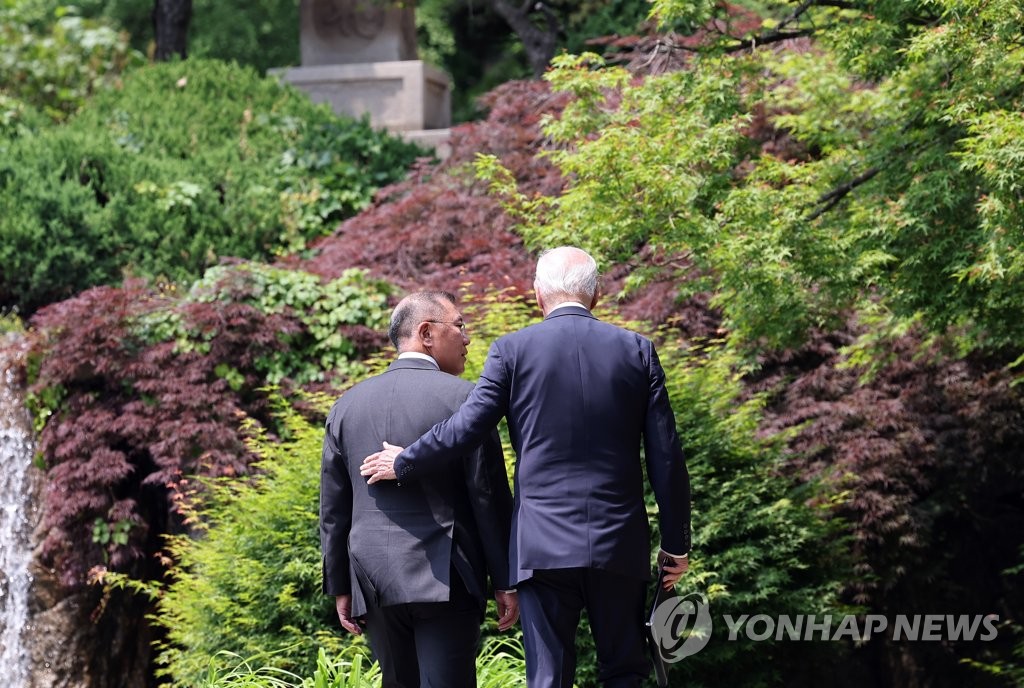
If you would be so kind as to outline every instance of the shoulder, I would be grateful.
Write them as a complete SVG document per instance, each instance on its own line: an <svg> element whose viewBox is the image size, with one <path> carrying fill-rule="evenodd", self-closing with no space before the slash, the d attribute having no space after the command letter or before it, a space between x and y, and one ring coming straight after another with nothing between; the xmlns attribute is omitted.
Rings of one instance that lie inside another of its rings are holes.
<svg viewBox="0 0 1024 688"><path fill-rule="evenodd" d="M647 337L637 332L605 321L595 317L586 319L586 325L594 334L610 340L617 341L625 345L633 346L648 350L653 346L653 342Z"/></svg>
<svg viewBox="0 0 1024 688"><path fill-rule="evenodd" d="M463 378L439 371L430 376L430 383L436 386L437 389L450 392L455 395L468 396L470 392L474 389L475 384Z"/></svg>
<svg viewBox="0 0 1024 688"><path fill-rule="evenodd" d="M328 418L336 417L345 412L348 407L362 399L373 395L380 382L383 374L379 374L361 381L341 393L341 394L335 401L329 413Z"/></svg>

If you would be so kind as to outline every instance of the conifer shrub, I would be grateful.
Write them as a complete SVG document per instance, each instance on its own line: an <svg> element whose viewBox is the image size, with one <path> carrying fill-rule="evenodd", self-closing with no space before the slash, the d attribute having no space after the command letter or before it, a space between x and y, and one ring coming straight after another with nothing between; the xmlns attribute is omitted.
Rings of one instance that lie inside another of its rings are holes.
<svg viewBox="0 0 1024 688"><path fill-rule="evenodd" d="M255 260L302 249L308 241L368 204L376 188L399 179L420 149L371 128L367 122L339 118L295 91L238 66L214 61L194 60L139 68L125 78L123 88L100 92L69 124L12 140L0 165L0 203L7 211L0 216L0 306L17 306L26 313L95 285L117 283L126 274L175 281L193 280L226 256Z"/></svg>
<svg viewBox="0 0 1024 688"><path fill-rule="evenodd" d="M334 656L351 638L338 628L333 598L321 594L321 560L318 535L319 466L323 429L277 403L282 422L282 441L271 441L253 426L248 446L259 459L260 475L252 481L224 481L212 484L192 515L194 533L172 537L168 549L175 562L170 583L157 603L157 619L167 632L167 640L159 646L158 675L172 677L176 686L195 686L207 671L228 669L235 663L227 652L243 657L260 656L266 665L305 676L315 672L318 646Z"/></svg>

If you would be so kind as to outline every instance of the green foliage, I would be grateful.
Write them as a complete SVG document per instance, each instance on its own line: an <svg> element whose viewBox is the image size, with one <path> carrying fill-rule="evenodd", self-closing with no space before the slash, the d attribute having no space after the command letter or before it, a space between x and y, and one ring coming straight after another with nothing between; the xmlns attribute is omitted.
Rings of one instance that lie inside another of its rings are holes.
<svg viewBox="0 0 1024 688"><path fill-rule="evenodd" d="M491 3L480 3L473 0L425 0L416 4L420 57L439 66L452 76L454 84L452 105L453 121L458 122L479 119L483 114L477 99L507 81L530 78L532 73L521 39L497 12ZM530 11L535 27L555 33L556 52L584 50L592 39L604 36L627 36L639 33L649 8L645 3L632 0L551 0L543 4L544 13L537 4ZM555 23L554 27L548 24L547 11Z"/></svg>
<svg viewBox="0 0 1024 688"><path fill-rule="evenodd" d="M92 539L94 543L104 546L110 543L117 545L127 545L129 538L129 533L133 524L131 521L122 519L112 524L108 523L101 518L98 518L94 521Z"/></svg>
<svg viewBox="0 0 1024 688"><path fill-rule="evenodd" d="M368 204L376 188L399 178L419 149L371 128L368 123L341 119L294 91L237 66L211 61L194 60L137 69L125 80L123 89L102 92L69 124L13 140L0 164L0 204L7 210L0 218L0 305L18 304L25 312L93 285L115 282L126 273L178 281L196 277L222 257L260 258L296 250Z"/></svg>
<svg viewBox="0 0 1024 688"><path fill-rule="evenodd" d="M810 505L825 498L810 486L800 486L780 472L782 436L764 440L757 438L763 402L758 396L744 400L737 357L721 354L714 343L708 350L661 347L660 354L693 489L693 543L689 571L680 584L680 590L705 592L716 626L708 646L672 671L685 676L687 685L718 685L771 686L801 676L814 675L814 664L838 660L845 648L839 643L801 643L725 641L726 630L718 620L725 614L766 614L774 618L781 614L843 614L857 611L840 606L841 577L850 565L838 523L828 520L827 509Z"/></svg>
<svg viewBox="0 0 1024 688"><path fill-rule="evenodd" d="M212 0L193 0L191 21L188 30L188 56L194 57L235 61L263 72L270 68L293 65L299 62L299 9L297 0L260 0L242 3L229 3ZM154 34L151 16L153 7L153 0L78 0L73 7L81 16L110 23L121 28L129 34L132 47L143 53L152 54L154 47ZM19 4L36 25L45 26L54 15L67 9L64 0L23 0Z"/></svg>
<svg viewBox="0 0 1024 688"><path fill-rule="evenodd" d="M332 599L320 593L320 554L318 542L318 481L309 477L318 475L322 429L279 404L284 437L279 443L255 431L249 446L260 458L264 473L250 481L224 481L213 484L193 522L196 538L183 535L168 538L168 551L175 561L170 582L157 604L156 621L167 629L167 639L159 647L158 674L172 678L176 685L193 685L211 671L229 670L234 665L224 651L244 657L266 657L268 665L302 675L312 675L317 665L310 648L323 648L333 656L349 641L338 634Z"/></svg>
<svg viewBox="0 0 1024 688"><path fill-rule="evenodd" d="M351 652L351 647L332 660L328 655L322 646L318 651L315 669L311 677L303 678L296 674L270 665L253 665L266 657L261 656L244 659L233 653L226 652L220 653L230 661L230 668L222 669L212 666L207 674L197 683L198 688L380 688L382 679L378 665L369 663L369 668L364 669L365 655L360 652Z"/></svg>
<svg viewBox="0 0 1024 688"><path fill-rule="evenodd" d="M627 287L641 283L655 271L632 258L641 245L662 262L679 265L685 291L707 291L722 314L731 344L749 349L800 343L809 329L836 327L851 309L872 307L900 321L918 320L932 333L957 335L964 350L977 348L1022 350L1024 322L1013 314L1024 290L1019 193L1023 172L1021 9L1016 2L868 3L864 11L838 8L832 3L759 2L762 19L750 14L744 29L720 3L667 0L654 4L663 21L700 28L714 18L727 31L707 31L685 71L631 80L624 70L604 67L597 56L561 56L546 77L555 89L576 97L560 119L547 121L546 132L562 147L550 157L572 181L565 193L547 203L511 196L525 216L521 231L532 246L575 239L608 261L629 260L637 269ZM812 48L774 49L773 40L813 34L820 39ZM763 43L769 48L738 50Z"/></svg>
<svg viewBox="0 0 1024 688"><path fill-rule="evenodd" d="M457 53L456 38L449 17L453 3L449 0L423 0L416 3L416 23L418 38L418 50L419 58L435 66L442 66L449 59Z"/></svg>
<svg viewBox="0 0 1024 688"><path fill-rule="evenodd" d="M212 669L197 685L201 688L380 688L382 678L378 666L374 663L368 670L363 668L363 655L346 650L332 660L322 647L318 652L316 670L311 677L302 678L296 674L270 666L255 664L264 657L244 659L233 653L223 653L233 661L230 669ZM485 642L477 660L477 687L483 688L525 687L525 665L522 646L519 642L506 639L492 639Z"/></svg>
<svg viewBox="0 0 1024 688"><path fill-rule="evenodd" d="M0 311L0 335L4 335L10 333L24 334L25 330L25 326L23 322L16 312Z"/></svg>
<svg viewBox="0 0 1024 688"><path fill-rule="evenodd" d="M640 32L650 10L649 4L630 0L564 0L552 3L557 7L561 5L565 18L564 24L565 40L563 49L571 53L578 53L593 48L588 44L592 39L607 36L629 36Z"/></svg>
<svg viewBox="0 0 1024 688"><path fill-rule="evenodd" d="M265 315L284 313L299 321L303 328L293 333L280 333L288 346L259 360L256 367L265 373L267 382L275 384L287 377L299 383L324 380L326 375L341 374L351 377L359 375L366 370L355 358L359 351L356 343L346 336L346 329L355 326L374 331L386 330L389 319L388 296L394 291L388 283L370 278L363 269L345 270L340 277L327 283L309 273L252 263L242 265L213 267L191 287L187 298L193 302L228 301L252 305ZM153 328L154 335L181 337L182 332L164 333L156 320L149 319L146 326ZM171 322L171 330L176 330L176 322Z"/></svg>
<svg viewBox="0 0 1024 688"><path fill-rule="evenodd" d="M299 3L295 0L260 0L242 3L227 3L214 0L194 0L192 21L189 31L189 56L236 61L253 67L262 72L272 68L284 67L299 64Z"/></svg>
<svg viewBox="0 0 1024 688"><path fill-rule="evenodd" d="M61 121L77 111L91 95L106 86L120 83L120 76L125 70L142 64L143 56L129 47L127 37L106 21L85 19L73 13L73 8L61 8L52 24L37 25L39 10L30 3L7 2L0 6L0 97L13 97L32 105L54 121ZM4 112L8 106L0 99L0 126L6 127Z"/></svg>
<svg viewBox="0 0 1024 688"><path fill-rule="evenodd" d="M48 120L34 108L23 101L8 96L0 92L0 151L5 150L7 141L34 133L47 124Z"/></svg>
<svg viewBox="0 0 1024 688"><path fill-rule="evenodd" d="M477 658L477 688L526 688L526 671L524 650L520 639L513 639L505 637L493 637L484 641L483 647Z"/></svg>

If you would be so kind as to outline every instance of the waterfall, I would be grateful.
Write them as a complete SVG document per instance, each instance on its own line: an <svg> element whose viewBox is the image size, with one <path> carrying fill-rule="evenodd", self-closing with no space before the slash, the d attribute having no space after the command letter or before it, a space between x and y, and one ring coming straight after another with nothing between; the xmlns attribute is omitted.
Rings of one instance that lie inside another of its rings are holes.
<svg viewBox="0 0 1024 688"><path fill-rule="evenodd" d="M32 553L30 542L29 471L34 449L29 413L25 410L21 370L23 357L22 346L23 338L15 334L0 334L0 677L0 682L11 688L24 688L29 678L28 652L23 642L22 632L28 621L28 602L31 579L29 568Z"/></svg>

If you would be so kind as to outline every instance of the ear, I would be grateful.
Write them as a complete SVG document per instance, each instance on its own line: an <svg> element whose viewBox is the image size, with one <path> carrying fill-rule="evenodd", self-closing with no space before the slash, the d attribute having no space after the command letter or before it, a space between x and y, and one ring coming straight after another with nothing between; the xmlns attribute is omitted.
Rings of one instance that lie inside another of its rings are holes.
<svg viewBox="0 0 1024 688"><path fill-rule="evenodd" d="M600 294L599 290L596 290L591 300L589 307L590 310L593 311L597 304L599 300Z"/></svg>
<svg viewBox="0 0 1024 688"><path fill-rule="evenodd" d="M541 310L543 315L546 316L548 311L547 310L545 302L539 290L535 287L534 289L535 297L539 307Z"/></svg>
<svg viewBox="0 0 1024 688"><path fill-rule="evenodd" d="M415 333L418 340L422 343L424 347L428 347L432 346L432 336L431 323L424 321L419 324Z"/></svg>

